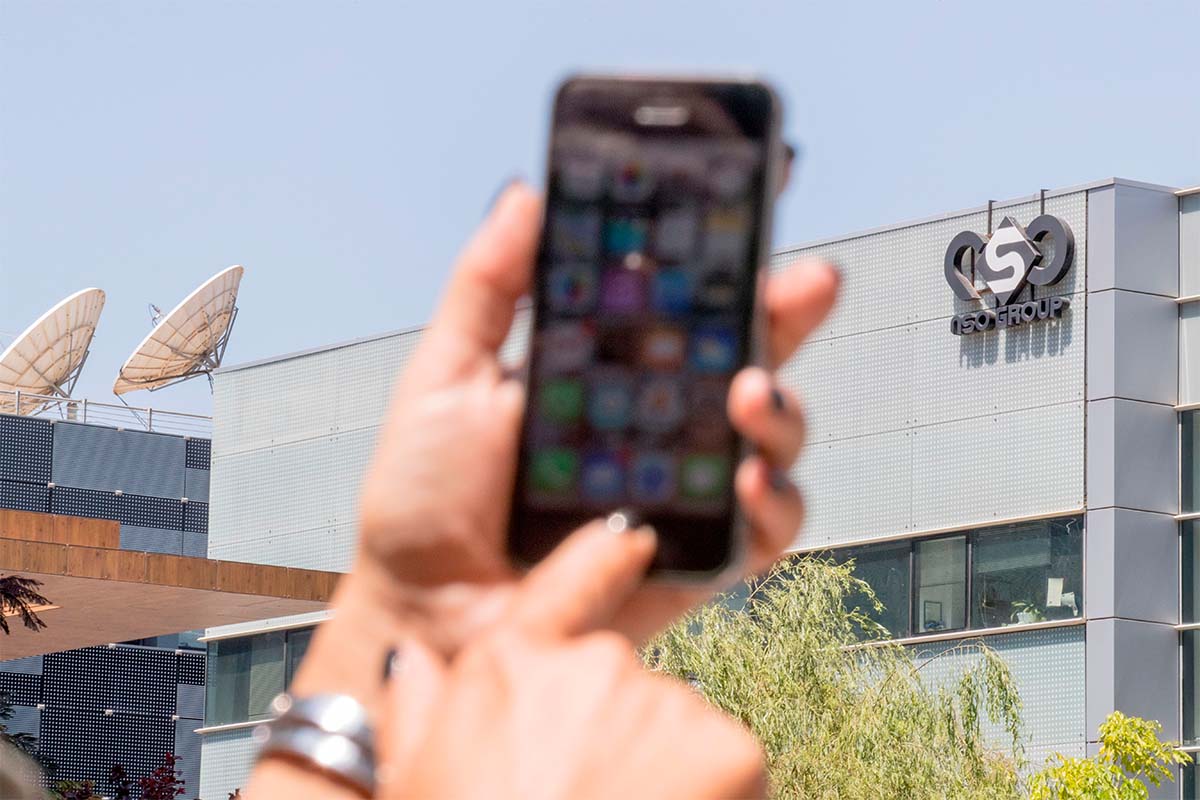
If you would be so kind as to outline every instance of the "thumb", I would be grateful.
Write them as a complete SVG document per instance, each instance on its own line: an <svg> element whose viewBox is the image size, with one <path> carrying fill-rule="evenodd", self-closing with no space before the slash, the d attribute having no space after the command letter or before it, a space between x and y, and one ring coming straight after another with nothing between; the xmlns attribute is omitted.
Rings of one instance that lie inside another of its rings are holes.
<svg viewBox="0 0 1200 800"><path fill-rule="evenodd" d="M403 795L405 777L411 774L421 744L432 726L446 683L446 665L440 656L416 638L404 641L392 657L387 683L383 712L380 716L377 779L380 799L398 798Z"/></svg>
<svg viewBox="0 0 1200 800"><path fill-rule="evenodd" d="M518 589L510 619L512 625L526 633L554 638L572 636L608 624L614 614L640 585L654 555L656 542L654 530L648 526L637 526L631 512L616 512L604 520L597 520L577 530L559 544L551 554L525 577Z"/></svg>

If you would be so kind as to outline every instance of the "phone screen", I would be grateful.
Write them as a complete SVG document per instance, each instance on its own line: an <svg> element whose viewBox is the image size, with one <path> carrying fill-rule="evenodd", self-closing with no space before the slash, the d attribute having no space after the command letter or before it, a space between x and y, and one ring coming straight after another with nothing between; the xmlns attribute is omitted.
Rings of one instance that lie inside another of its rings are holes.
<svg viewBox="0 0 1200 800"><path fill-rule="evenodd" d="M528 400L523 428L510 538L513 555L527 563L540 559L577 525L620 508L634 508L659 534L655 570L678 572L716 572L736 556L733 476L743 449L725 410L730 381L751 358L758 267L768 205L766 181L775 105L762 85L583 79L570 82L559 92L552 133L545 224L536 270Z"/></svg>

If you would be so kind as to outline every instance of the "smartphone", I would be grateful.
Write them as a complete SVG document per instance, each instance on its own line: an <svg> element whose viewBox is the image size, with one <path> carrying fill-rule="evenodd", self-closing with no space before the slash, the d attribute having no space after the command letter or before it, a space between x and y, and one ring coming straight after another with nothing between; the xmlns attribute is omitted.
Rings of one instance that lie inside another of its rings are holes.
<svg viewBox="0 0 1200 800"><path fill-rule="evenodd" d="M761 81L588 77L569 78L557 91L549 146L546 213L535 273L527 407L522 427L509 537L510 553L519 564L536 563L581 523L628 508L657 529L658 549L651 571L661 577L710 578L738 563L746 537L733 492L733 473L747 449L729 423L726 405L730 382L738 370L757 359L761 268L768 251L777 165L781 156L779 106L775 93Z"/></svg>

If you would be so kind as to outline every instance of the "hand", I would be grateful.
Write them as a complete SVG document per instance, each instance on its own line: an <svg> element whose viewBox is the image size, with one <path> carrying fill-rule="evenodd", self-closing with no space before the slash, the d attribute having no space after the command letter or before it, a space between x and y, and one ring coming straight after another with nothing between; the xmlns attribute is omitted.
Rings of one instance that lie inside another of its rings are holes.
<svg viewBox="0 0 1200 800"><path fill-rule="evenodd" d="M615 534L599 521L574 533L520 583L504 620L464 646L449 664L417 640L409 640L399 653L380 723L380 800L435 797L472 798L705 798L762 796L766 786L762 753L750 734L675 680L645 672L625 637L595 631L609 623L614 612L637 593L640 580L654 553L654 537L649 528Z"/></svg>
<svg viewBox="0 0 1200 800"><path fill-rule="evenodd" d="M540 200L527 186L515 185L502 194L490 216L462 254L439 309L398 386L363 492L360 548L351 580L366 604L403 617L406 625L421 627L439 650L450 653L502 612L514 585L504 546L524 398L523 386L502 369L496 353L507 335L518 299L529 290L541 218ZM798 402L762 368L748 368L735 377L729 396L730 420L761 452L741 465L735 479L737 498L752 527L747 570L752 573L767 569L793 539L803 517L800 495L785 475L803 443L804 425ZM828 264L805 264L770 277L766 291L769 361L776 366L823 320L833 303L839 276ZM613 628L640 642L722 587L686 588L646 585L635 591L613 618Z"/></svg>

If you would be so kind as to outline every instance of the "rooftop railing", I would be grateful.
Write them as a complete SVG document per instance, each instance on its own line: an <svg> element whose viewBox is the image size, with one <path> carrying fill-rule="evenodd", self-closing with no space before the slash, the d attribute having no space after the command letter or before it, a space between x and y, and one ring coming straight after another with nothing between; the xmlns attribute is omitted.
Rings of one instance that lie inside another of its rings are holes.
<svg viewBox="0 0 1200 800"><path fill-rule="evenodd" d="M78 399L65 399L61 397L40 395L20 391L0 389L0 413L92 424L111 427L207 438L211 438L213 420L208 415L165 411L147 407L140 407Z"/></svg>

